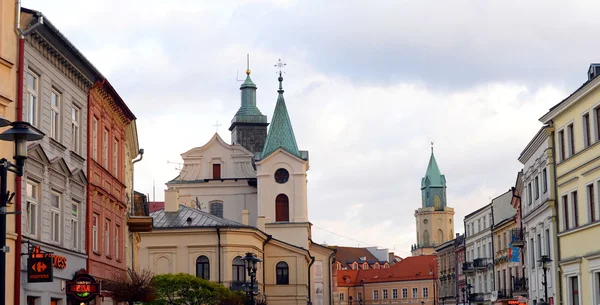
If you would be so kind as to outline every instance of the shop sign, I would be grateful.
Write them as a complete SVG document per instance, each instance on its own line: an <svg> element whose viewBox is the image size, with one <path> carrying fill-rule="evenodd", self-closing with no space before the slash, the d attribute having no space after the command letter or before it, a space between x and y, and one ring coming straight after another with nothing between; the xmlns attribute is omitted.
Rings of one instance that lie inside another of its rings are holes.
<svg viewBox="0 0 600 305"><path fill-rule="evenodd" d="M27 273L28 283L53 282L53 278L52 257L46 257L34 258L32 257L27 259Z"/></svg>
<svg viewBox="0 0 600 305"><path fill-rule="evenodd" d="M95 278L90 275L86 273L80 273L75 275L72 281L67 282L66 293L69 297L81 302L87 302L93 299L100 294L100 284L96 282Z"/></svg>
<svg viewBox="0 0 600 305"><path fill-rule="evenodd" d="M67 267L67 258L63 256L56 255L52 253L42 253L42 252L39 246L34 246L33 250L31 253L31 257L34 258L41 258L48 257L52 259L52 263L51 265L56 268L63 269Z"/></svg>

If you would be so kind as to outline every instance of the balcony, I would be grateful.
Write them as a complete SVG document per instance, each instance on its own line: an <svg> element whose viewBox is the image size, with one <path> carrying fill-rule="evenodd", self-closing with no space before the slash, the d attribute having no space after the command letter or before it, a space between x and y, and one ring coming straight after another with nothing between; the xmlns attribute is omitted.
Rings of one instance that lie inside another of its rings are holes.
<svg viewBox="0 0 600 305"><path fill-rule="evenodd" d="M508 299L512 298L512 295L510 290L506 289L502 289L497 291L497 298L500 299Z"/></svg>
<svg viewBox="0 0 600 305"><path fill-rule="evenodd" d="M512 246L521 248L524 247L525 244L523 236L523 230L521 229L512 229L511 232L512 242Z"/></svg>
<svg viewBox="0 0 600 305"><path fill-rule="evenodd" d="M479 292L481 293L471 293L469 296L469 300L472 302L483 302L487 300L485 299L489 299L488 294L483 292Z"/></svg>
<svg viewBox="0 0 600 305"><path fill-rule="evenodd" d="M134 197L132 209L127 222L128 227L130 232L148 232L152 231L153 223L153 218L149 216L149 211L146 196L138 192L134 192Z"/></svg>
<svg viewBox="0 0 600 305"><path fill-rule="evenodd" d="M463 272L466 273L474 272L475 270L474 265L473 267L473 262L466 262L464 263L463 264Z"/></svg>
<svg viewBox="0 0 600 305"><path fill-rule="evenodd" d="M524 277L520 278L514 278L513 283L513 295L517 296L520 295L527 295L528 293L528 279Z"/></svg>
<svg viewBox="0 0 600 305"><path fill-rule="evenodd" d="M485 258L478 258L473 261L473 267L476 269L486 269L488 268L490 264L489 259Z"/></svg>

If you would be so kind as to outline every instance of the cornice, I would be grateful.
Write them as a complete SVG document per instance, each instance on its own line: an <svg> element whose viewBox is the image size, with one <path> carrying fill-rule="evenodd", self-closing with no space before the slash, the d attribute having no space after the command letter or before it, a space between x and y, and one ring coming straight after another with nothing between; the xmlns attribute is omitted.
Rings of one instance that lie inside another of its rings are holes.
<svg viewBox="0 0 600 305"><path fill-rule="evenodd" d="M107 113L109 117L116 119L115 121L120 128L125 129L125 126L131 122L131 121L116 103L113 97L100 85L95 85L91 91L92 97L98 102L101 107L103 111Z"/></svg>
<svg viewBox="0 0 600 305"><path fill-rule="evenodd" d="M558 116L559 114L584 97L589 93L598 87L600 83L600 78L597 77L585 83L573 93L554 107L547 113L538 120L546 125L552 120Z"/></svg>
<svg viewBox="0 0 600 305"><path fill-rule="evenodd" d="M38 33L34 32L26 37L26 41L46 59L50 63L66 76L82 90L87 91L94 83L85 77L84 74L63 55Z"/></svg>

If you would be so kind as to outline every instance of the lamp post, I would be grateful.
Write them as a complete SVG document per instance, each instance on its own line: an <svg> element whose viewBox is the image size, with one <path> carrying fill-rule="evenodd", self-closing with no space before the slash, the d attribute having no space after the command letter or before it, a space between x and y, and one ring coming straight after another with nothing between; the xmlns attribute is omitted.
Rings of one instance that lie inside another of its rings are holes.
<svg viewBox="0 0 600 305"><path fill-rule="evenodd" d="M248 252L245 257L242 258L243 261L250 277L250 284L247 290L247 293L250 298L250 305L255 305L254 298L254 286L256 279L257 263L262 261L261 259L257 258L255 254Z"/></svg>
<svg viewBox="0 0 600 305"><path fill-rule="evenodd" d="M548 302L547 280L547 269L549 268L549 264L552 262L552 258L551 260L548 255L542 255L540 259L537 261L542 265L543 271L543 281L542 283L544 287L544 297L545 302Z"/></svg>
<svg viewBox="0 0 600 305"><path fill-rule="evenodd" d="M0 134L0 140L7 141L11 141L15 143L15 154L13 157L17 164L12 164L5 158L0 159L0 303L4 304L6 297L6 253L10 251L6 244L6 230L7 214L20 214L20 211L11 212L7 212L7 203L15 195L7 192L7 175L9 170L19 176L23 176L23 170L25 162L27 158L27 142L43 139L43 135L30 129L30 124L26 122L11 122L0 115L0 127L12 126L12 128Z"/></svg>

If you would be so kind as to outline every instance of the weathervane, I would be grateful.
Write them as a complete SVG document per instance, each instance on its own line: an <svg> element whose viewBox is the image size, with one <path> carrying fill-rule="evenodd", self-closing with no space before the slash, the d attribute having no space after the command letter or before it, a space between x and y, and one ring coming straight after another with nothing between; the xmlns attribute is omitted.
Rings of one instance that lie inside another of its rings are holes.
<svg viewBox="0 0 600 305"><path fill-rule="evenodd" d="M278 74L281 76L282 73L286 73L283 70L287 64L285 63L280 59L278 59L278 61L274 66L276 69Z"/></svg>
<svg viewBox="0 0 600 305"><path fill-rule="evenodd" d="M223 125L221 124L219 124L218 119L214 125L211 125L216 128L216 132L218 132L218 128Z"/></svg>

